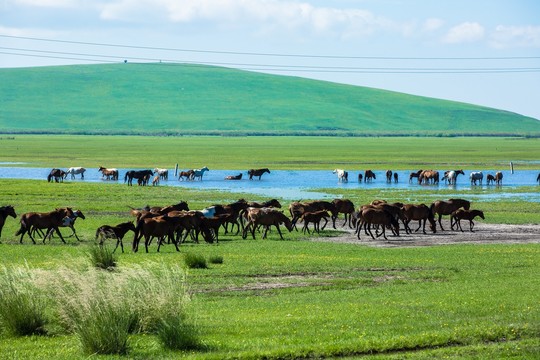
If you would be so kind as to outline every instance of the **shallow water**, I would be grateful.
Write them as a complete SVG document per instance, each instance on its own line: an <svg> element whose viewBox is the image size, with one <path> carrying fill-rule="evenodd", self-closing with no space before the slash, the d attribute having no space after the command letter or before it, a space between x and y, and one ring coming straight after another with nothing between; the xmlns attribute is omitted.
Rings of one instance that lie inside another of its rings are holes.
<svg viewBox="0 0 540 360"><path fill-rule="evenodd" d="M540 189L536 192L512 192L508 191L523 186L532 186L537 185L536 178L539 170L516 170L513 174L509 171L503 171L503 186L486 185L485 177L489 172L494 175L495 171L484 171L484 185L471 186L468 171L463 175L458 176L457 185L448 185L442 182L438 185L418 185L415 178L411 184L408 180L411 170L397 171L400 181L396 183L387 183L383 171L375 172L377 178L370 183L356 181L359 172L349 171L349 183L338 183L337 176L330 170L277 170L264 174L261 179L249 180L247 173L243 172L243 179L238 181L224 180L227 175L237 175L241 172L237 170L211 170L205 173L202 181L178 181L174 175L174 170L169 170L170 176L168 181L162 181L160 185L182 187L198 189L210 189L257 194L267 197L277 197L291 200L328 198L333 196L317 189L407 189L412 191L419 190L433 189L436 197L438 189L473 190L483 189L484 194L471 194L470 197L479 200L505 199L510 200L523 200L540 202ZM51 169L46 168L33 168L9 166L0 166L0 179L34 179L45 180ZM100 182L104 181L97 169L88 169L85 174L85 179L80 181L80 176L73 180L69 177L64 181L74 181ZM120 173L119 183L123 183L123 177L127 169L119 169ZM0 163L4 165L12 165L7 163Z"/></svg>

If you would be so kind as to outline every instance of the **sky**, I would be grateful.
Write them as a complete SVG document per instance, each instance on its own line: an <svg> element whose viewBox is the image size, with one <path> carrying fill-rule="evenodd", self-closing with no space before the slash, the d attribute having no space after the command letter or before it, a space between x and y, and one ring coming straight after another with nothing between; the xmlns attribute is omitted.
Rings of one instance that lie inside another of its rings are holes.
<svg viewBox="0 0 540 360"><path fill-rule="evenodd" d="M536 0L298 0L0 0L0 68L132 62L199 63L370 87L497 108L540 119L540 1Z"/></svg>

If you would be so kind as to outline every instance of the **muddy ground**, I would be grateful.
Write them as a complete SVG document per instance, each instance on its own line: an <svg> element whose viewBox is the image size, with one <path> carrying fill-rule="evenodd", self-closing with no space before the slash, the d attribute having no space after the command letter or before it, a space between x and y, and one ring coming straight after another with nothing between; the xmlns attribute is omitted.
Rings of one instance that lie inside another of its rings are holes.
<svg viewBox="0 0 540 360"><path fill-rule="evenodd" d="M412 247L457 244L508 244L531 243L540 243L540 224L529 225L486 224L475 221L474 232L470 232L468 221L462 222L462 227L465 232L450 230L449 221L443 221L444 232L437 226L437 233L432 233L426 225L426 234L424 235L421 228L418 232L410 234L406 234L402 231L399 237L392 235L391 231L387 231L388 242L382 236L374 240L363 232L361 234L361 239L359 240L353 230L350 230L345 227L341 228L342 220L335 224L339 229L346 230L345 233L335 237L322 237L314 238L314 241L326 241L361 244L376 247ZM415 230L417 225L413 226L410 227Z"/></svg>

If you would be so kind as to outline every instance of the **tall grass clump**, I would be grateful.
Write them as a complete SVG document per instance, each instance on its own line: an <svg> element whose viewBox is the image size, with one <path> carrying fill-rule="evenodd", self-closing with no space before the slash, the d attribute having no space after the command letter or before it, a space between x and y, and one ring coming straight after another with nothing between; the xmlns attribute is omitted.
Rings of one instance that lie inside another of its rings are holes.
<svg viewBox="0 0 540 360"><path fill-rule="evenodd" d="M118 258L113 252L109 246L94 245L88 250L87 255L90 260L91 264L97 268L105 269L106 270L111 270L115 268L117 264Z"/></svg>
<svg viewBox="0 0 540 360"><path fill-rule="evenodd" d="M46 301L42 293L36 284L34 274L27 268L13 268L9 269L4 267L0 274L0 319L1 327L10 334L16 336L22 336L45 333L46 318L45 313Z"/></svg>
<svg viewBox="0 0 540 360"><path fill-rule="evenodd" d="M208 268L208 266L206 260L202 255L191 253L186 253L184 257L185 263L188 268L193 269L204 269Z"/></svg>
<svg viewBox="0 0 540 360"><path fill-rule="evenodd" d="M209 257L209 262L212 264L223 264L224 258L223 260L223 256L219 255L214 255Z"/></svg>
<svg viewBox="0 0 540 360"><path fill-rule="evenodd" d="M66 330L75 332L80 341L82 349L89 354L126 354L129 350L129 334L134 333L154 333L158 334L162 324L177 316L184 317L188 299L183 271L178 268L146 264L145 268L139 267L128 268L113 272L104 272L93 267L84 272L63 269L53 285L56 296L58 316Z"/></svg>

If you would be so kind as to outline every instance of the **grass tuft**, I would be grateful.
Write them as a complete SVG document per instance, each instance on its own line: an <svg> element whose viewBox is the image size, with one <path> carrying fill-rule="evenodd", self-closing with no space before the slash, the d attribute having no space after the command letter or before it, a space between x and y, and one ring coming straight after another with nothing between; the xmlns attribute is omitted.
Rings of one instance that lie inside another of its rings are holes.
<svg viewBox="0 0 540 360"><path fill-rule="evenodd" d="M100 268L106 270L113 270L117 264L118 258L113 252L109 246L94 245L89 248L88 252L88 256L90 260L91 264L97 268Z"/></svg>
<svg viewBox="0 0 540 360"><path fill-rule="evenodd" d="M206 260L202 255L191 253L186 253L184 257L186 266L191 269L204 269L208 268Z"/></svg>
<svg viewBox="0 0 540 360"><path fill-rule="evenodd" d="M213 255L209 257L209 263L214 264L223 264L223 256L219 255Z"/></svg>

